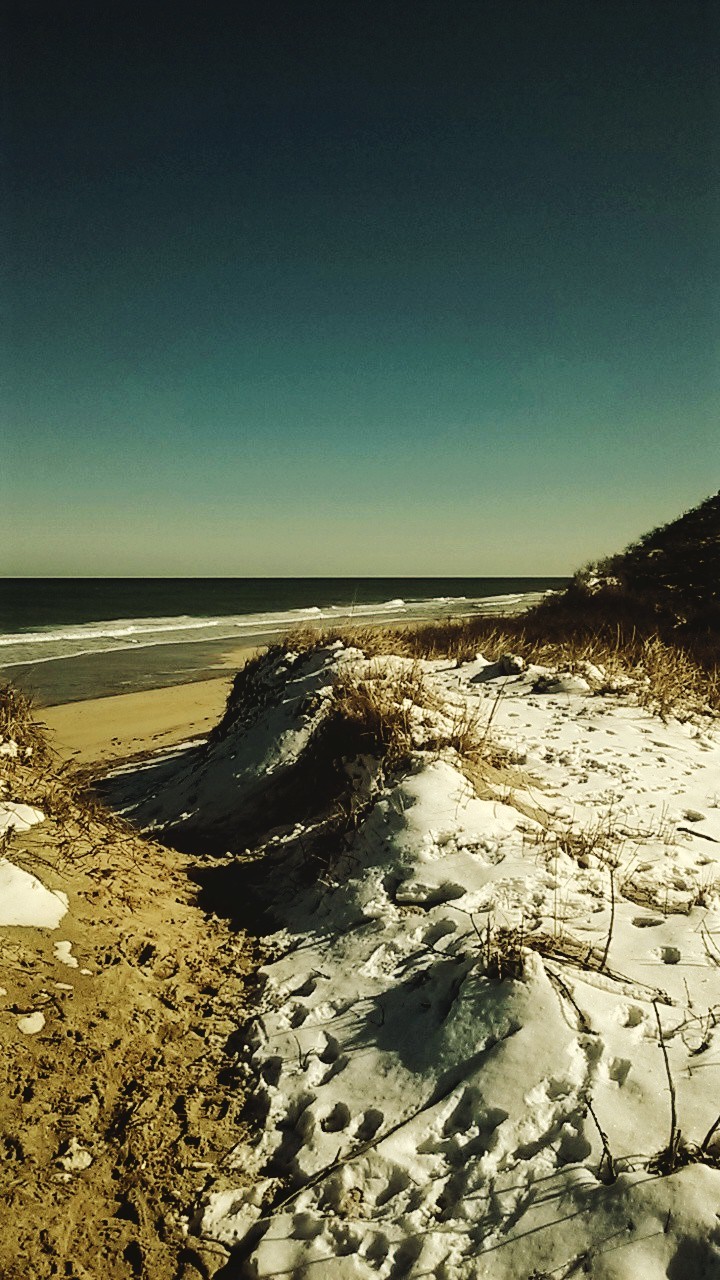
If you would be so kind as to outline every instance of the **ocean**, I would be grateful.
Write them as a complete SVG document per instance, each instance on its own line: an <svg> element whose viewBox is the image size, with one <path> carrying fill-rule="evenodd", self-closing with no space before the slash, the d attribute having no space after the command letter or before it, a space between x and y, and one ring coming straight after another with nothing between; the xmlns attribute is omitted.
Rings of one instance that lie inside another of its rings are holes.
<svg viewBox="0 0 720 1280"><path fill-rule="evenodd" d="M233 650L268 643L293 627L309 623L395 623L446 617L464 617L518 612L567 582L559 578L332 578L8 579L0 580L0 678L17 684L45 705L208 678L226 670Z"/></svg>

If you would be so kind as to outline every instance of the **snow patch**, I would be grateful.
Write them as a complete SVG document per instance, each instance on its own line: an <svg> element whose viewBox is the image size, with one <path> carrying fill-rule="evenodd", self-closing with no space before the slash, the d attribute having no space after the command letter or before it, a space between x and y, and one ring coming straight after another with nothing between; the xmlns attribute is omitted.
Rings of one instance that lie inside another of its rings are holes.
<svg viewBox="0 0 720 1280"><path fill-rule="evenodd" d="M69 967L78 968L78 961L72 954L72 944L68 941L58 941L53 944L53 951L57 960Z"/></svg>
<svg viewBox="0 0 720 1280"><path fill-rule="evenodd" d="M37 877L19 868L3 857L0 861L0 926L20 926L56 929L68 908L68 897L63 891L49 891Z"/></svg>
<svg viewBox="0 0 720 1280"><path fill-rule="evenodd" d="M28 1015L17 1018L17 1024L19 1029L23 1034L32 1035L39 1033L45 1027L45 1018L42 1012L37 1011Z"/></svg>
<svg viewBox="0 0 720 1280"><path fill-rule="evenodd" d="M0 805L0 834L13 829L23 832L28 830L33 826L43 821L45 815L39 810L26 804L3 801Z"/></svg>

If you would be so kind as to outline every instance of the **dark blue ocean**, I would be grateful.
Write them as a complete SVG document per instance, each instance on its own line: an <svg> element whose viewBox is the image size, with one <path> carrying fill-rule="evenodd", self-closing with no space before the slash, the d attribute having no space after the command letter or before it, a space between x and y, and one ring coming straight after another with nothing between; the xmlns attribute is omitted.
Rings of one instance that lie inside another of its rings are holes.
<svg viewBox="0 0 720 1280"><path fill-rule="evenodd" d="M556 578L367 578L45 579L0 579L0 678L12 680L47 704L200 679L226 670L232 650L262 644L303 623L391 622L518 612L567 580Z"/></svg>

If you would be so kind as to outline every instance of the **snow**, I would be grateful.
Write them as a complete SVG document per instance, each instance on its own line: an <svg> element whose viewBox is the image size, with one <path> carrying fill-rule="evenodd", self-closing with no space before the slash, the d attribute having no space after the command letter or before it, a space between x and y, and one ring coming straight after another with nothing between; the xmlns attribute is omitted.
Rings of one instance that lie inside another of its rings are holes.
<svg viewBox="0 0 720 1280"><path fill-rule="evenodd" d="M18 1018L17 1023L19 1030L23 1033L29 1035L36 1034L42 1030L45 1024L45 1018L42 1012L38 1011Z"/></svg>
<svg viewBox="0 0 720 1280"><path fill-rule="evenodd" d="M169 822L188 831L213 829L219 839L224 829L231 833L237 829L237 817L257 790L259 779L273 778L273 785L292 767L306 749L323 720L332 695L332 679L336 666L346 657L335 646L300 662L297 655L289 652L266 673L266 687L262 696L269 704L259 709L244 733L235 731L194 751L185 750L179 757L160 756L146 765L148 800L134 811L134 820L143 823L149 832L163 828ZM136 792L138 771L130 769L118 776L120 785L127 777L129 796ZM198 770L198 750L205 764Z"/></svg>
<svg viewBox="0 0 720 1280"><path fill-rule="evenodd" d="M26 804L3 801L0 805L0 834L13 829L23 832L28 830L34 825L42 821L44 816L41 811Z"/></svg>
<svg viewBox="0 0 720 1280"><path fill-rule="evenodd" d="M0 858L0 926L26 926L52 929L57 928L68 908L68 897L63 891L49 891L37 877L19 868L5 858Z"/></svg>
<svg viewBox="0 0 720 1280"><path fill-rule="evenodd" d="M53 944L53 951L56 959L69 967L78 968L78 961L72 954L72 944L68 941L58 941Z"/></svg>
<svg viewBox="0 0 720 1280"><path fill-rule="evenodd" d="M0 926L23 926L56 929L68 908L68 897L63 891L49 891L36 876L18 867L6 858L0 856ZM0 834L15 830L23 833L44 820L44 815L41 811L26 804L4 801L0 805Z"/></svg>
<svg viewBox="0 0 720 1280"><path fill-rule="evenodd" d="M86 1169L92 1164L93 1158L90 1152L81 1145L77 1138L73 1136L67 1142L65 1151L59 1156L57 1161L64 1171L69 1174L81 1172Z"/></svg>
<svg viewBox="0 0 720 1280"><path fill-rule="evenodd" d="M61 891L49 891L36 876L21 869L4 857L0 859L0 926L29 926L43 928L56 928L68 909L68 896ZM4 801L0 805L0 835L14 830L22 832L43 821L44 815L41 811L26 804Z"/></svg>
<svg viewBox="0 0 720 1280"><path fill-rule="evenodd" d="M683 1141L696 1156L720 1111L720 737L717 720L661 721L634 704L631 692L598 695L602 670L556 671L479 658L472 663L423 662L429 705L406 708L418 749L406 771L389 780L365 761L353 767L367 798L361 821L323 866L308 878L303 824L279 830L264 849L263 876L282 927L274 937L261 1007L250 1031L247 1058L261 1128L257 1143L233 1153L238 1184L205 1195L203 1233L243 1252L249 1277L433 1277L449 1280L590 1273L597 1280L720 1275L720 1169L696 1159L664 1177L653 1164L670 1138L670 1071ZM373 660L337 646L276 667L263 706L188 758L163 765L162 785L145 775L153 793L135 812L150 826L211 831L229 841L241 806L273 802L270 779L284 779L311 744L331 704L336 674L403 671L404 658ZM504 754L487 766L431 745L438 725L461 710L490 726L488 737Z"/></svg>

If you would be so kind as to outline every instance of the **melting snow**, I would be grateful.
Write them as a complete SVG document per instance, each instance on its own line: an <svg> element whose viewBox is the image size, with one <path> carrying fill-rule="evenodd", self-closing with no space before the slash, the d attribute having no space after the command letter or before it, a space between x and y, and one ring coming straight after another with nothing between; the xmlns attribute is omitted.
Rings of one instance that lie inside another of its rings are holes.
<svg viewBox="0 0 720 1280"><path fill-rule="evenodd" d="M53 951L55 956L58 961L70 967L74 968L78 968L78 961L72 954L72 944L68 941L58 941L53 944Z"/></svg>
<svg viewBox="0 0 720 1280"><path fill-rule="evenodd" d="M15 829L21 832L26 831L36 824L42 821L44 816L41 811L26 804L3 801L0 805L0 833Z"/></svg>

